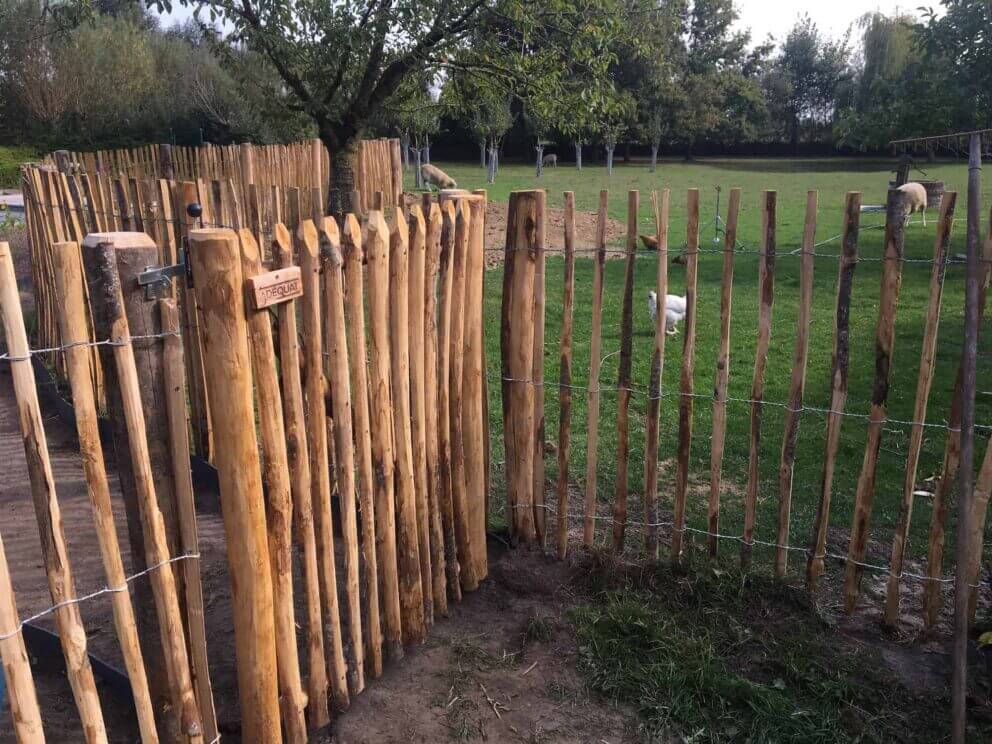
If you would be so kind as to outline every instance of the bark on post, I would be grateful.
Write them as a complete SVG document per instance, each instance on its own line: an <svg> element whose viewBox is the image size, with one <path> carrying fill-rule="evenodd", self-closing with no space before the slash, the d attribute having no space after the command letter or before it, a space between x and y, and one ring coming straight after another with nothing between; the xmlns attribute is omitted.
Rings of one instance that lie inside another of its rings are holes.
<svg viewBox="0 0 992 744"><path fill-rule="evenodd" d="M626 251L625 271L620 334L620 347L617 401L617 471L615 487L613 518L613 551L620 554L624 548L627 513L629 462L629 409L631 394L631 382L633 335L633 287L636 256L637 222L639 207L639 191L628 191Z"/></svg>
<svg viewBox="0 0 992 744"><path fill-rule="evenodd" d="M290 472L296 539L301 548L301 562L306 599L308 672L307 687L310 729L322 728L330 722L328 707L328 683L323 630L318 561L312 502L312 484L304 407L297 322L297 302L292 301L279 304L277 312L278 322L279 356L288 462ZM279 221L274 225L272 248L274 266L286 268L292 265L292 240L286 227Z"/></svg>
<svg viewBox="0 0 992 744"><path fill-rule="evenodd" d="M275 638L280 697L287 740L291 742L306 741L305 700L302 688L296 638L292 578L292 501L283 415L270 317L267 309L247 310L248 337L255 380L260 438L264 462L262 476L266 494L268 546L275 614ZM245 281L263 272L260 251L251 231L243 228L239 233L242 275Z"/></svg>
<svg viewBox="0 0 992 744"><path fill-rule="evenodd" d="M800 294L792 372L784 426L784 432L779 471L779 508L775 571L779 578L784 578L787 567L795 453L802 411L808 353L812 303L816 220L818 195L816 191L808 191L800 265Z"/></svg>
<svg viewBox="0 0 992 744"><path fill-rule="evenodd" d="M369 386L371 393L370 410L372 425L372 463L375 483L376 547L382 578L381 583L386 645L391 658L397 660L403 657L402 642L402 627L397 555L391 401L389 327L389 232L381 211L369 213L365 252L367 267L368 314L371 344Z"/></svg>
<svg viewBox="0 0 992 744"><path fill-rule="evenodd" d="M708 552L713 557L717 557L719 540L720 494L726 430L726 407L730 368L730 338L732 307L732 297L736 235L741 196L741 189L735 188L730 191L728 214L724 236L720 313L720 340L717 357L714 385L714 396L712 420L712 439L710 463L710 484L708 508ZM659 298L664 297L659 289Z"/></svg>
<svg viewBox="0 0 992 744"><path fill-rule="evenodd" d="M537 251L533 297L534 347L531 378L533 385L534 409L533 434L534 457L533 490L535 531L539 545L543 548L546 543L545 474L545 442L544 383L545 301L545 272L546 262L543 220L539 220L536 233Z"/></svg>
<svg viewBox="0 0 992 744"><path fill-rule="evenodd" d="M831 371L831 393L830 406L826 424L826 447L823 461L820 494L807 560L806 580L809 587L815 590L824 567L823 560L826 547L833 476L847 394L850 353L849 327L850 323L850 305L854 274L858 257L858 238L861 198L860 192L847 192L840 257L838 271Z"/></svg>
<svg viewBox="0 0 992 744"><path fill-rule="evenodd" d="M66 671L83 727L83 733L88 744L107 741L107 734L86 646L86 637L77 603L61 604L76 599L75 585L66 547L61 518L30 358L30 354L9 244L0 241L0 306L8 352L12 358L10 364L20 424L51 599L55 605L61 605L54 615L66 663ZM16 615L12 594L0 596L9 619ZM21 682L16 689L19 694L24 691L23 674L18 674ZM30 712L32 701L28 697L24 702ZM10 582L3 562L3 578ZM4 647L7 653L9 638Z"/></svg>
<svg viewBox="0 0 992 744"><path fill-rule="evenodd" d="M564 270L562 324L560 338L559 393L558 470L557 477L557 520L556 541L557 557L562 560L566 557L568 544L568 472L570 448L572 391L571 386L573 314L574 304L575 226L574 215L574 192L566 191L564 195Z"/></svg>
<svg viewBox="0 0 992 744"><path fill-rule="evenodd" d="M125 570L119 545L98 426L97 407L90 374L90 354L82 345L90 339L88 315L83 289L84 283L79 246L76 242L53 244L53 260L58 292L61 299L59 316L62 343L66 346L65 358L71 391L80 450L102 558L109 586L113 588L127 587ZM135 704L142 742L158 742L154 714L154 707L149 689L134 611L129 590L112 594L114 621Z"/></svg>
<svg viewBox="0 0 992 744"><path fill-rule="evenodd" d="M259 458L255 434L247 329L243 296L243 287L237 239L231 230L193 230L190 235L190 250L197 295L202 314L204 357L208 395L213 402L210 414L219 445L216 454L232 584L239 691L244 739L261 742L281 742L277 681L273 599Z"/></svg>

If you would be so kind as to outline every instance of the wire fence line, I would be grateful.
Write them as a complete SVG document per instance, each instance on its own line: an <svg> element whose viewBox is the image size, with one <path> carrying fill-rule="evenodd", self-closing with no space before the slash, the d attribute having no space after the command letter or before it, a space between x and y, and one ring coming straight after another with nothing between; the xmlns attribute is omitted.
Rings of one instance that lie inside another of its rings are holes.
<svg viewBox="0 0 992 744"><path fill-rule="evenodd" d="M62 353L73 348L97 347L101 346L122 347L136 341L162 339L169 337L182 337L179 330L154 334L136 335L114 339L110 339L94 341L84 341L72 342L59 346L35 349L29 349L27 354L19 356L6 353L0 354L0 361L17 362L28 361L34 356L55 353Z"/></svg>

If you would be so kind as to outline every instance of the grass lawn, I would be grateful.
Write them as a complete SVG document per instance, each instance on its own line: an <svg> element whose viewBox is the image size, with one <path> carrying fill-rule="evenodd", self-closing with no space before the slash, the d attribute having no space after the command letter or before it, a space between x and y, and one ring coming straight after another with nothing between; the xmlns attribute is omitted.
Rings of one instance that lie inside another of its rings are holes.
<svg viewBox="0 0 992 744"><path fill-rule="evenodd" d="M19 188L20 180L19 168L22 163L35 160L39 157L39 152L32 148L21 146L0 146L0 188Z"/></svg>
<svg viewBox="0 0 992 744"><path fill-rule="evenodd" d="M644 165L617 166L611 178L602 167L548 169L538 182L530 165L504 165L489 192L490 200L505 201L512 190L542 187L548 190L550 207L561 207L563 190L574 190L578 210L595 211L599 189L610 188L610 217L624 221L628 188L641 190L640 232L653 232L649 195L652 188L671 188L671 250L684 242L686 188L701 188L701 247L718 248L713 228L717 184L723 188L722 215L731 186L744 189L738 234L743 249L756 250L760 227L759 201L762 189L778 189L778 245L772 342L766 376L766 401L786 401L796 329L799 258L785 254L799 246L807 189L819 190L818 242L840 234L845 191L862 190L864 204L884 204L891 161L839 159L735 159L662 162L654 175ZM889 417L904 420L912 418L930 271L928 263L905 263L898 312ZM851 372L847 411L868 414L874 375L874 337L882 263L864 260L856 269L851 318ZM729 396L749 397L757 332L758 256L742 252L735 264ZM817 259L805 404L828 407L837 260ZM952 264L946 274L936 371L927 419L934 422L946 421L959 358L963 319L964 269ZM803 415L797 451L790 544L806 546L817 506L823 454L825 418L809 411ZM703 394L712 391L719 334L720 254L700 255L695 391ZM888 544L899 513L908 427L889 424L884 433L871 529L871 539ZM784 410L766 405L762 437L757 539L775 541L777 526L777 470L781 450ZM831 525L848 531L867 430L864 420L845 419L833 494ZM655 283L657 255L639 251L635 269L633 387L647 390L653 333L645 297ZM503 461L499 375L499 332L501 268L488 272L485 302L493 461ZM616 381L618 354L611 355L603 364L599 451L598 490L601 504L612 503L616 468L615 394L607 389ZM688 525L705 528L712 410L710 400L695 400L691 472L700 487L689 492ZM588 386L592 260L578 259L576 269L573 383ZM563 268L561 258L548 258L545 380L557 380ZM725 480L743 487L748 457L748 405L730 402L724 471ZM603 355L618 351L624 262L607 262L603 326ZM966 163L948 162L926 167L928 177L944 179L949 190L960 190L951 254L964 251ZM635 394L631 402L631 497L642 493L646 394ZM573 398L571 478L582 487L586 446L586 399L580 392ZM992 345L986 337L980 348L978 423L992 423ZM944 429L926 429L917 482L939 474L945 439ZM930 209L927 228L912 223L907 230L906 257L926 259L932 256L937 211ZM660 461L675 457L678 414L677 397L663 398ZM916 498L908 555L924 556L931 509L927 497ZM881 256L883 230L866 228L884 223L884 214L863 214L859 254L867 259ZM742 489L730 488L723 494L721 532L742 534ZM667 343L662 392L677 392L682 352L682 333ZM476 165L438 163L465 188L485 187L485 173ZM556 386L546 387L547 433L552 442L557 438L558 410ZM661 509L672 505L673 466L661 473ZM685 269L675 266L670 272L670 292L683 294ZM992 167L984 169L984 222L992 194ZM502 469L495 466L493 505L502 505ZM757 547L754 565L768 567L772 551ZM976 463L981 461L989 431L983 429L976 447ZM818 248L818 252L838 253L839 240ZM548 478L555 478L555 455L547 456ZM790 569L801 569L802 555L792 555ZM737 552L739 544L724 541L721 550ZM630 530L627 544L639 545L639 534ZM578 499L573 497L572 510L582 510ZM887 563L888 549L876 557Z"/></svg>

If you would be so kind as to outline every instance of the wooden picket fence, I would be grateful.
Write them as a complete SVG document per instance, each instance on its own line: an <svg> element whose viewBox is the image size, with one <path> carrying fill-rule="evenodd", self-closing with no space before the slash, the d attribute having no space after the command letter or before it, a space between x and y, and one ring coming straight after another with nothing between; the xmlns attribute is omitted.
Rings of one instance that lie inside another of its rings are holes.
<svg viewBox="0 0 992 744"><path fill-rule="evenodd" d="M721 250L700 248L699 190L688 190L684 256L686 280L679 390L661 391L666 348L664 311L657 312L650 378L639 387L632 382L633 300L639 192L629 191L626 247L621 251L606 247L608 191L600 194L596 245L585 254L593 258L589 388L572 385L572 337L576 244L573 194L565 193L560 371L557 383L544 378L545 334L545 192L511 193L504 261L501 326L501 379L507 522L513 542L553 548L564 559L576 525L581 525L582 545L592 548L600 537L618 554L628 549L627 527L635 526L643 539L643 556L658 559L660 529L669 535L668 559L678 563L686 559L686 535L701 537L714 558L721 540L739 544L741 566L749 568L756 543L774 552L773 571L779 578L787 575L790 554L802 557L808 587L816 589L828 558L844 567L844 607L853 613L861 594L862 574L869 569L888 574L884 621L893 627L899 618L901 584L906 577L923 582L923 622L927 629L935 627L951 579L943 574L944 535L960 456L962 415L961 373L957 378L946 424L927 420L927 405L935 372L940 308L957 194L946 192L940 206L913 419L897 422L886 414L908 208L900 191L888 192L881 274L871 409L867 415L845 409L851 354L849 332L853 277L858 260L861 193L847 194L839 254L818 252L816 237L818 194L808 191L799 261L799 293L791 378L787 401L766 400L765 374L770 351L776 263L776 191L761 193L761 239L757 247L759 310L752 383L748 399L735 399L749 408L749 454L740 534L721 527L721 500L726 439L732 299L741 189L731 189ZM892 536L890 561L886 567L867 562L868 538L883 427L904 424L909 432L899 521ZM830 405L826 410L804 403L815 258L826 257L837 263ZM800 416L804 410L818 410L826 415L826 442L813 531L799 546L790 543L794 469ZM722 253L719 341L712 395L694 390L698 256L704 252ZM826 542L834 479L844 418L867 425L867 441L857 487L846 555L831 553ZM925 428L945 430L946 452L933 498L925 575L905 571L906 549ZM773 543L756 539L763 423L768 405L783 409L785 418L777 475L777 536ZM712 401L712 426L706 527L698 528L687 523L694 406L699 399ZM601 382L604 275L608 252L625 260L617 388ZM967 573L974 616L987 507L992 489L992 448L988 447L976 481L969 563L956 569ZM598 439L603 389L616 394L616 474L610 507L604 514L598 489ZM671 516L659 514L659 410L666 394L677 398L678 419L674 487L666 500ZM630 473L631 395L647 395L642 515L629 515ZM574 397L586 394L588 409L583 504L570 507L571 408ZM655 289L660 299L668 294L669 190L651 195L659 254ZM545 390L558 388L559 412L554 502L546 503L546 453ZM980 323L992 267L992 225L980 261Z"/></svg>
<svg viewBox="0 0 992 744"><path fill-rule="evenodd" d="M303 741L383 672L383 659L402 659L404 646L423 643L434 621L487 576L485 426L482 292L485 193L446 195L386 215L379 210L337 221L301 215L300 189L289 189L289 203L300 217L294 228L279 220L259 235L250 228L189 228L192 287L183 277L166 281L152 298L136 283L135 272L165 248L143 232L105 232L53 243L51 251L65 364L118 634L144 743L159 740L155 690L148 690L147 657L124 573L99 433L91 351L100 353L107 413L113 424L117 466L133 473L121 486L144 532L145 556L131 556L132 564L150 576L169 687L166 693L184 741L215 742L219 738L210 681L189 455L186 381L194 377L184 350L193 339L181 318L196 317L230 569L243 741ZM87 652L77 599L65 543L9 246L0 242L0 302L49 582L70 684L88 742L108 740ZM0 639L18 741L44 741L42 720L0 541ZM305 596L305 655L298 654L293 595ZM336 553L331 494L339 501L341 547ZM293 550L301 555L303 586L293 586Z"/></svg>

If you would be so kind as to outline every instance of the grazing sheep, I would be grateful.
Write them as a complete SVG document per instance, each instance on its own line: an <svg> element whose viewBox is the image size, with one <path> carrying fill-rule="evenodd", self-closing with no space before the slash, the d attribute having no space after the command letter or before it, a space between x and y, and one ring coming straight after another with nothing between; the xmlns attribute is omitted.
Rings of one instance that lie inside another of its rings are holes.
<svg viewBox="0 0 992 744"><path fill-rule="evenodd" d="M898 187L898 190L906 194L908 203L910 208L906 216L906 222L908 223L910 217L913 213L918 211L922 213L923 219L923 226L926 227L927 192L925 188L922 184L915 182L910 182Z"/></svg>
<svg viewBox="0 0 992 744"><path fill-rule="evenodd" d="M439 168L429 164L425 164L421 166L421 174L422 180L429 190L431 185L435 185L440 189L446 189L457 188L457 182Z"/></svg>
<svg viewBox="0 0 992 744"><path fill-rule="evenodd" d="M543 156L542 161L542 166L549 166L557 167L557 154L548 154Z"/></svg>
<svg viewBox="0 0 992 744"><path fill-rule="evenodd" d="M677 325L684 318L686 311L686 297L668 294L665 301L665 332L669 335L675 335L677 332ZM648 307L653 324L657 321L658 305L657 294L654 290L648 292Z"/></svg>

